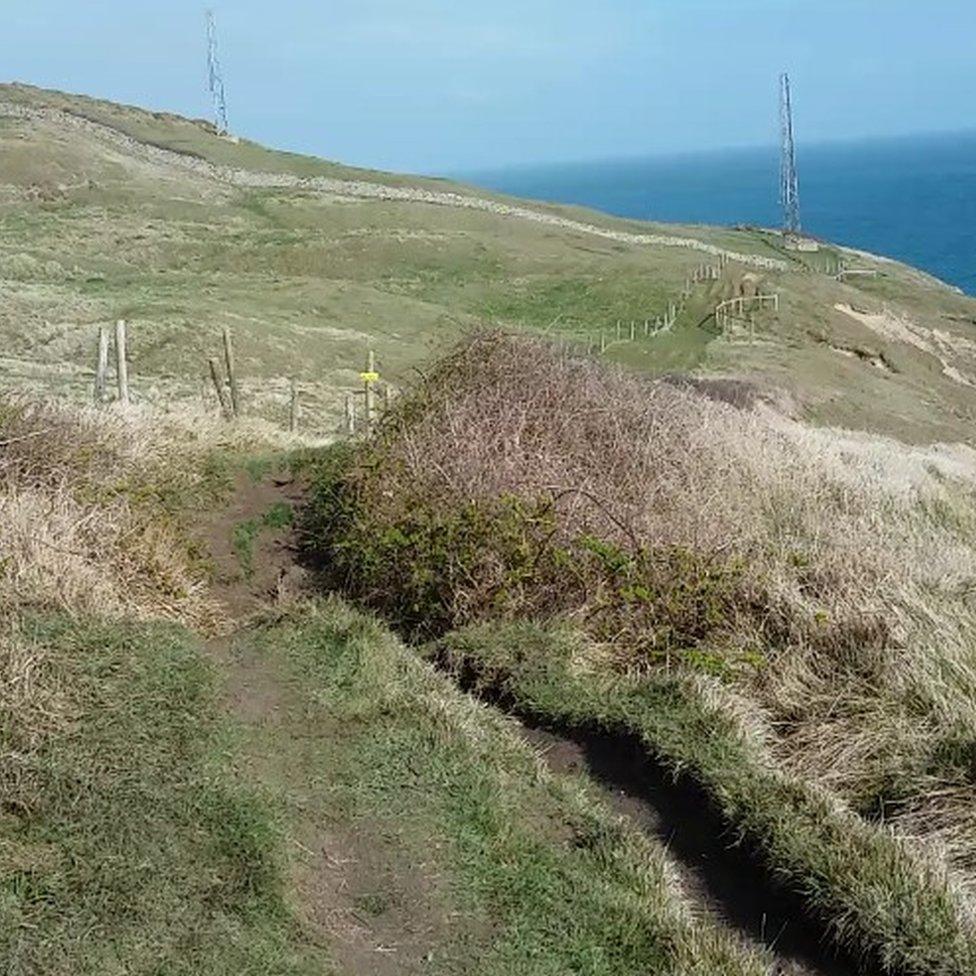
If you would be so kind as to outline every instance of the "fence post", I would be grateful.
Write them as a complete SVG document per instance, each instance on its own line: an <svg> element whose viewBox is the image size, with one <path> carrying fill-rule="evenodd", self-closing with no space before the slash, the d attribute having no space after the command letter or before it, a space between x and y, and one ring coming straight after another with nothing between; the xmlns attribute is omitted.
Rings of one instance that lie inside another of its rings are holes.
<svg viewBox="0 0 976 976"><path fill-rule="evenodd" d="M601 354L605 352L606 348L606 335L605 331L601 331L600 350Z"/></svg>
<svg viewBox="0 0 976 976"><path fill-rule="evenodd" d="M300 416L300 406L298 390L295 380L292 378L290 386L290 405L289 428L290 432L295 433L298 431Z"/></svg>
<svg viewBox="0 0 976 976"><path fill-rule="evenodd" d="M127 361L126 354L126 320L118 320L116 326L117 381L118 385L118 395L120 403L126 406L129 402L129 395Z"/></svg>
<svg viewBox="0 0 976 976"><path fill-rule="evenodd" d="M632 320L630 324L630 341L634 341L636 337L636 322Z"/></svg>
<svg viewBox="0 0 976 976"><path fill-rule="evenodd" d="M347 435L352 436L355 434L355 405L352 393L347 393L345 403L345 414Z"/></svg>
<svg viewBox="0 0 976 976"><path fill-rule="evenodd" d="M223 327L223 342L225 365L230 393L230 404L232 416L239 417L240 409L239 391L236 377L231 336L229 327Z"/></svg>
<svg viewBox="0 0 976 976"><path fill-rule="evenodd" d="M214 356L208 359L210 376L218 398L222 414L226 419L230 419L231 415L231 409L220 368L218 361Z"/></svg>
<svg viewBox="0 0 976 976"><path fill-rule="evenodd" d="M98 348L94 394L94 402L98 405L104 404L107 397L107 377L110 339L107 325L103 324L99 328Z"/></svg>
<svg viewBox="0 0 976 976"><path fill-rule="evenodd" d="M375 392L373 386L373 378L375 374L375 356L374 351L370 349L367 353L366 366L364 380L365 406L365 423L367 433L371 433L373 429L373 425L375 408Z"/></svg>

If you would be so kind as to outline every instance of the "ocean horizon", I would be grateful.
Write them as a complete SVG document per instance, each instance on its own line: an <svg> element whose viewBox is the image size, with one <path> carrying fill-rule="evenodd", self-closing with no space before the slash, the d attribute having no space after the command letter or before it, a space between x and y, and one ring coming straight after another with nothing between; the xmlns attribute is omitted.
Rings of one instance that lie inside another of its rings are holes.
<svg viewBox="0 0 976 976"><path fill-rule="evenodd" d="M976 131L799 146L798 159L802 224L807 233L832 242L869 251L911 264L971 294L976 294ZM781 226L778 147L768 146L595 161L532 165L450 174L455 178L495 191L543 201L587 206L624 218L691 224Z"/></svg>

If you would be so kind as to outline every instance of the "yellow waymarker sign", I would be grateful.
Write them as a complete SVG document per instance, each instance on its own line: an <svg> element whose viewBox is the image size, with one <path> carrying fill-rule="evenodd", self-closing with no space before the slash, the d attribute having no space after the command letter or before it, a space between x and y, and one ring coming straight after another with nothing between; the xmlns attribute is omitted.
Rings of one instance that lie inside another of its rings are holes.
<svg viewBox="0 0 976 976"><path fill-rule="evenodd" d="M380 378L378 372L362 372L359 374L361 380L365 383L376 383Z"/></svg>

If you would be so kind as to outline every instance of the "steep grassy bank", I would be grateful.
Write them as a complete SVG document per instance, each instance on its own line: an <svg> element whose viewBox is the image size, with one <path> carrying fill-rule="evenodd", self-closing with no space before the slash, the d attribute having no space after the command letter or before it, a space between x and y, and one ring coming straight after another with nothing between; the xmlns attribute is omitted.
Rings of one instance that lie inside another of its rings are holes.
<svg viewBox="0 0 976 976"><path fill-rule="evenodd" d="M562 973L762 976L771 962L694 913L662 848L613 815L581 778L552 777L506 719L461 694L372 619L332 600L318 604L299 604L280 619L238 637L234 654L248 666L251 768L281 798L290 834L299 842L291 856L308 926L334 946L345 972L562 975ZM267 698L269 674L277 675L275 713L255 711L255 695Z"/></svg>
<svg viewBox="0 0 976 976"><path fill-rule="evenodd" d="M761 740L738 712L742 703L719 688L690 676L658 673L634 681L607 673L600 652L573 630L551 632L529 625L483 626L450 634L431 647L430 655L467 687L501 700L525 715L573 730L596 729L619 737L622 744L635 736L648 752L679 777L691 779L707 793L732 832L760 854L770 874L801 895L809 910L820 917L837 942L865 959L866 969L898 973L968 973L976 964L976 941L966 912L942 866L855 815L828 793L785 773L770 762Z"/></svg>
<svg viewBox="0 0 976 976"><path fill-rule="evenodd" d="M580 688L637 688L651 697L634 730L675 767L693 765L731 819L765 847L771 868L784 873L835 926L838 938L902 973L966 972L972 965L974 938L966 885L976 843L965 801L975 787L963 757L976 703L971 637L974 625L965 582L973 576L974 468L971 451L959 448L917 449L848 432L811 430L770 410L747 384L649 382L552 352L542 344L487 334L471 341L437 368L372 441L348 458L332 457L322 470L308 531L333 583L383 611L415 639L428 639L460 625L524 620L568 624L584 634L589 652L571 697L591 702L593 722L630 720L631 691L611 694L602 712ZM706 722L718 703L742 722L734 736ZM664 678L686 680L678 701L653 691ZM715 739L715 753L688 753L706 730Z"/></svg>

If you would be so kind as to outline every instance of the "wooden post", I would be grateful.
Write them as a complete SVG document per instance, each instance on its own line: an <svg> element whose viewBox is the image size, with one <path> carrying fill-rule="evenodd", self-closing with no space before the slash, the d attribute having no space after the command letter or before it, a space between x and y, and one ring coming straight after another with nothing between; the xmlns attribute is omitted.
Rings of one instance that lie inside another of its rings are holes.
<svg viewBox="0 0 976 976"><path fill-rule="evenodd" d="M644 333L645 337L649 335L650 329L650 324L649 319L645 318L644 323Z"/></svg>
<svg viewBox="0 0 976 976"><path fill-rule="evenodd" d="M622 325L621 320L617 320L616 325L616 339L619 341L621 338L621 329Z"/></svg>
<svg viewBox="0 0 976 976"><path fill-rule="evenodd" d="M375 374L375 355L373 350L369 350L367 354L364 383L365 403L365 421L367 434L372 432L375 413L375 397L374 382L373 378Z"/></svg>
<svg viewBox="0 0 976 976"><path fill-rule="evenodd" d="M231 409L219 363L216 358L212 357L208 359L210 374L218 399L223 416L228 420L232 416Z"/></svg>
<svg viewBox="0 0 976 976"><path fill-rule="evenodd" d="M345 403L345 414L347 435L352 436L355 434L355 405L353 395L347 392Z"/></svg>
<svg viewBox="0 0 976 976"><path fill-rule="evenodd" d="M606 333L603 331L601 331L600 348L600 352L604 353L606 349Z"/></svg>
<svg viewBox="0 0 976 976"><path fill-rule="evenodd" d="M107 397L107 377L110 339L108 328L105 324L101 324L99 331L98 347L94 396L94 402L98 405L105 404Z"/></svg>
<svg viewBox="0 0 976 976"><path fill-rule="evenodd" d="M636 337L636 322L631 321L630 328L630 339L633 343Z"/></svg>
<svg viewBox="0 0 976 976"><path fill-rule="evenodd" d="M300 416L300 402L296 382L292 378L290 386L290 405L289 428L290 432L294 433L298 432Z"/></svg>
<svg viewBox="0 0 976 976"><path fill-rule="evenodd" d="M240 410L239 388L237 382L230 329L224 326L223 333L223 342L225 366L230 393L230 402L231 412L233 417L239 416Z"/></svg>
<svg viewBox="0 0 976 976"><path fill-rule="evenodd" d="M391 411L392 397L392 389L389 383L385 383L383 390L383 403L384 413L387 414Z"/></svg>
<svg viewBox="0 0 976 976"><path fill-rule="evenodd" d="M126 406L129 402L129 393L126 348L126 320L118 320L116 326L117 381L118 385L118 398L120 403Z"/></svg>

